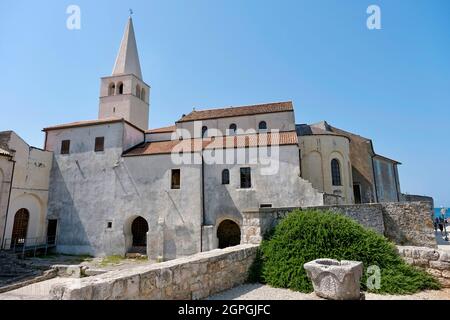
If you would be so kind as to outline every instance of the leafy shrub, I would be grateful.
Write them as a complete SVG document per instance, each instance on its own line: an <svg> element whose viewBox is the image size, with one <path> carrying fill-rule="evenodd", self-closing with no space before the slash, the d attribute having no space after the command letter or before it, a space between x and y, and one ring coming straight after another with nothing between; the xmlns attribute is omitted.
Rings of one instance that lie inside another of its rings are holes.
<svg viewBox="0 0 450 320"><path fill-rule="evenodd" d="M438 282L425 272L405 263L398 254L394 244L374 231L365 228L349 218L335 213L312 210L302 211L296 210L283 219L262 242L257 258L249 273L249 281L266 283L274 287L287 288L303 292L311 292L313 289L311 281L309 280L303 267L304 263L320 258L328 258L340 260L351 260L362 261L365 269L363 278L361 282L362 289L366 291L367 273L367 267L375 265L381 269L381 288L370 290L378 293L401 294L408 294L427 289L440 289Z"/></svg>

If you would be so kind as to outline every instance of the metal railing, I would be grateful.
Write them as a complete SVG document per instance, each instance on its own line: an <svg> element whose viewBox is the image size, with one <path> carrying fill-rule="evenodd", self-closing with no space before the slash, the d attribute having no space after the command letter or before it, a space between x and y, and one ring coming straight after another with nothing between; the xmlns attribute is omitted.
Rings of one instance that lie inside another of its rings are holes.
<svg viewBox="0 0 450 320"><path fill-rule="evenodd" d="M24 258L27 252L33 252L34 258L39 250L44 250L46 256L49 249L56 247L56 240L57 240L56 236L43 236L45 237L25 238L9 238L5 239L2 246L2 250L9 251L13 253L20 253L20 257Z"/></svg>

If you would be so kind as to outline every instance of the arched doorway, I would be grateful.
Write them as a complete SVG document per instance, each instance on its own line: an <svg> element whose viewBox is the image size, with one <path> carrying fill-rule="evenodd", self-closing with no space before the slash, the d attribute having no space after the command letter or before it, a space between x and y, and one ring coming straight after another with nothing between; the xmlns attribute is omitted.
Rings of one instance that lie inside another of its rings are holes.
<svg viewBox="0 0 450 320"><path fill-rule="evenodd" d="M219 241L219 248L222 249L228 247L239 245L241 240L241 232L238 224L231 220L223 220L219 225L217 231L217 237Z"/></svg>
<svg viewBox="0 0 450 320"><path fill-rule="evenodd" d="M16 212L14 219L13 229L12 232L12 245L15 246L19 245L23 245L25 244L25 240L27 236L27 232L29 219L29 211L26 209L21 209Z"/></svg>
<svg viewBox="0 0 450 320"><path fill-rule="evenodd" d="M131 229L132 233L132 239L133 237L132 243L133 247L146 247L147 243L147 233L149 229L147 221L144 218L140 217L136 217L132 223Z"/></svg>

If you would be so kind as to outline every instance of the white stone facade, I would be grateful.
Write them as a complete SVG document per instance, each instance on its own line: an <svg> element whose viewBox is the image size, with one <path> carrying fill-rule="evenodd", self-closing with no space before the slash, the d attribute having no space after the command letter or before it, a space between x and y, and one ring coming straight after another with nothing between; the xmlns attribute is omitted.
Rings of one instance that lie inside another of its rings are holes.
<svg viewBox="0 0 450 320"><path fill-rule="evenodd" d="M251 106L195 111L181 118L171 127L148 130L150 95L150 87L143 81L131 18L127 26L112 75L101 79L98 120L77 122L45 128L45 151L28 147L25 143L13 142L15 167L12 192L7 191L12 170L11 155L0 155L0 228L6 225L4 238L10 237L13 227L13 212L25 208L30 211L29 237L46 236L47 221L57 222L57 250L62 253L87 254L98 256L141 252L156 260L168 260L239 243L242 236L243 212L260 208L307 207L324 205L329 197L339 198L339 202L350 204L354 202L349 138L339 135L318 133L306 134L297 129L292 101ZM339 161L339 184L335 183L330 163L334 160ZM180 155L191 162L176 162ZM11 201L7 215L5 209L10 197Z"/></svg>

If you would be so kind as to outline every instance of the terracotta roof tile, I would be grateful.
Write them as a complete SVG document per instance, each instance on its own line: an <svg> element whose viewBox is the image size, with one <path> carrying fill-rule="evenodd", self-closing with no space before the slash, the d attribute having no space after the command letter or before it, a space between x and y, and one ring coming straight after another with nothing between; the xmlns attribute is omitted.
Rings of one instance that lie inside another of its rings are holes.
<svg viewBox="0 0 450 320"><path fill-rule="evenodd" d="M197 111L193 111L189 114L181 118L178 122L183 122L201 120L220 118L252 115L268 113L280 112L293 111L293 106L291 101L286 102L281 102L264 104L247 106L233 107Z"/></svg>
<svg viewBox="0 0 450 320"><path fill-rule="evenodd" d="M79 127L97 125L112 123L120 122L124 122L132 126L137 129L142 130L126 120L122 118L104 118L106 119L89 120L74 122L58 125L47 127L42 130L43 131L48 131L61 129L65 129L75 127Z"/></svg>
<svg viewBox="0 0 450 320"><path fill-rule="evenodd" d="M169 126L158 128L147 130L146 129L146 133L168 133L176 131L176 126L174 125L170 126Z"/></svg>
<svg viewBox="0 0 450 320"><path fill-rule="evenodd" d="M173 152L177 152L182 150L186 152L197 152L201 151L202 147L207 150L216 149L251 147L273 145L295 145L298 143L296 131L289 131L291 132L286 132L262 134L258 134L235 136L230 136L202 139L176 140L166 141L148 142L132 149L125 153L124 156L136 156L162 154L169 154Z"/></svg>

